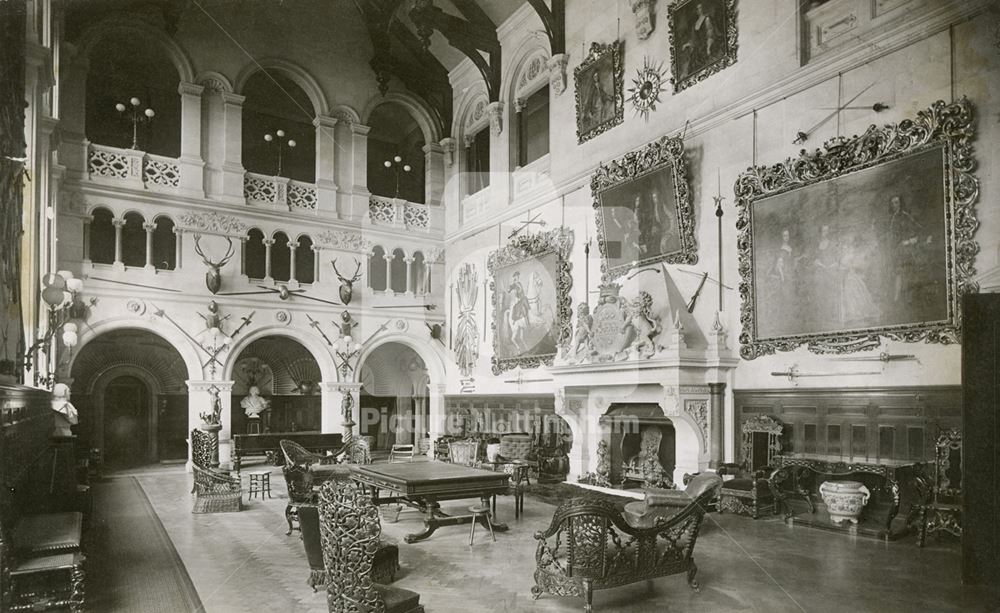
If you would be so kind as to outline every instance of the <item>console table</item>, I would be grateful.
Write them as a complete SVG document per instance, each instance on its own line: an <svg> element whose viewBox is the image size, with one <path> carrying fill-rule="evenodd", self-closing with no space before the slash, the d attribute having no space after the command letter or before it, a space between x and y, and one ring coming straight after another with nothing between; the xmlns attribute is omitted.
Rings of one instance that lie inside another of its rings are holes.
<svg viewBox="0 0 1000 613"><path fill-rule="evenodd" d="M798 453L773 456L771 465L775 469L769 479L778 507L784 507L786 520L809 526L892 540L909 533L911 519L909 512L902 529L893 531L893 522L899 513L903 488L908 489L914 477L922 471L922 462L891 459L876 460L817 454ZM865 482L872 494L856 525L846 522L841 525L832 523L818 493L819 485L828 480L849 479ZM803 510L802 503L808 508Z"/></svg>

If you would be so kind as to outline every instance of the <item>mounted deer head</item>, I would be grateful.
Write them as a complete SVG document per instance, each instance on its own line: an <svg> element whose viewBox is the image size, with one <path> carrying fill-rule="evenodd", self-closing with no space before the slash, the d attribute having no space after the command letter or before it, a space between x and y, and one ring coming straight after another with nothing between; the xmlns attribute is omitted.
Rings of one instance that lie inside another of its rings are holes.
<svg viewBox="0 0 1000 613"><path fill-rule="evenodd" d="M357 281L361 278L360 268L361 263L355 258L356 267L356 271L350 279L344 277L336 268L336 259L331 261L334 270L341 282L339 289L339 296L342 303L346 306L351 301L353 293L353 283Z"/></svg>
<svg viewBox="0 0 1000 613"><path fill-rule="evenodd" d="M202 258L203 262L209 269L206 273L205 279L207 287L212 294L216 294L221 288L222 283L221 270L235 253L231 237L226 237L228 247L226 255L223 258L216 262L211 261L204 253L200 246L200 235L195 233L194 237L196 253Z"/></svg>

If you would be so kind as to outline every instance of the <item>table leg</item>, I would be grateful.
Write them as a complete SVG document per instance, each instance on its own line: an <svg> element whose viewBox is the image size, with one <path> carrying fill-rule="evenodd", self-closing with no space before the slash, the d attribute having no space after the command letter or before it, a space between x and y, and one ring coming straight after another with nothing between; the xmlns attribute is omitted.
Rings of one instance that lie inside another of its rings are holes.
<svg viewBox="0 0 1000 613"><path fill-rule="evenodd" d="M451 516L441 511L439 503L435 499L426 498L415 502L424 514L424 528L422 532L406 535L403 540L407 543L414 543L430 537L439 527L469 523L473 521L473 515L467 515ZM496 532L504 532L510 528L505 524L494 522L492 518L483 517L480 521L484 522L484 526ZM483 505L489 508L490 500L490 495L480 496Z"/></svg>

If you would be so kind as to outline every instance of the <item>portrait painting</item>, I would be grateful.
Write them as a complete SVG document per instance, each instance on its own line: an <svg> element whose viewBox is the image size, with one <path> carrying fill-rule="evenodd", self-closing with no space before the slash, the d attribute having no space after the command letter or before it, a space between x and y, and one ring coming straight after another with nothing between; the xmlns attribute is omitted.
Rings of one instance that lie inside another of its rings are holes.
<svg viewBox="0 0 1000 613"><path fill-rule="evenodd" d="M669 35L671 54L672 80L675 93L680 91L736 62L737 48L736 0L679 0L668 7Z"/></svg>
<svg viewBox="0 0 1000 613"><path fill-rule="evenodd" d="M557 352L568 340L570 321L569 289L571 284L567 256L572 234L562 228L546 233L516 236L506 247L491 254L488 262L493 296L493 369L495 373L517 367L529 368L551 363Z"/></svg>
<svg viewBox="0 0 1000 613"><path fill-rule="evenodd" d="M621 123L624 116L624 105L622 53L622 43L616 42L609 44L593 43L589 54L575 71L576 95L576 111L578 143L582 143Z"/></svg>
<svg viewBox="0 0 1000 613"><path fill-rule="evenodd" d="M662 261L672 263L693 263L696 259L693 219L683 157L683 143L678 139L664 138L599 168L592 180L592 189L597 216L599 246L606 270L613 276L618 276L635 267Z"/></svg>
<svg viewBox="0 0 1000 613"><path fill-rule="evenodd" d="M884 157L846 167L823 156L814 154L799 163L774 166L761 184L763 167L740 176L736 189L741 201L741 262L744 333L741 337L741 354L753 356L806 343L816 352L844 352L878 346L880 336L904 340L957 341L959 295L973 286L963 252L955 244L969 245L974 226L970 224L972 194L955 189L975 179L953 176L971 166L956 165L954 155L968 155L968 150L951 146L951 139L963 138L965 132L941 134L935 139L919 131L914 134L925 141L920 146L906 147ZM911 141L888 138L902 129L894 124L881 133L874 126L866 136L895 144ZM830 155L843 156L861 150L836 142ZM805 181L799 173L812 173L827 167L835 169L827 176ZM782 182L781 175L789 182L769 193L757 189ZM928 133L944 130L936 123L928 123ZM930 116L938 106L921 115L930 122Z"/></svg>

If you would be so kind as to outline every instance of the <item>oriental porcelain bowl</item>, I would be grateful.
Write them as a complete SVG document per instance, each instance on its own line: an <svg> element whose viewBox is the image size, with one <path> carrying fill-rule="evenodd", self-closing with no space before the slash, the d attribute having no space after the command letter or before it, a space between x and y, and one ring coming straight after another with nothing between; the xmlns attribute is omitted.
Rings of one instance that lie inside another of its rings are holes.
<svg viewBox="0 0 1000 613"><path fill-rule="evenodd" d="M821 484L819 491L826 506L832 523L837 524L848 520L853 524L857 524L860 515L870 496L870 492L864 484L854 481L826 481Z"/></svg>

